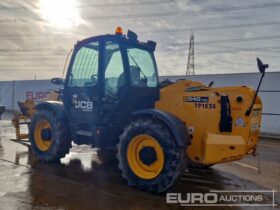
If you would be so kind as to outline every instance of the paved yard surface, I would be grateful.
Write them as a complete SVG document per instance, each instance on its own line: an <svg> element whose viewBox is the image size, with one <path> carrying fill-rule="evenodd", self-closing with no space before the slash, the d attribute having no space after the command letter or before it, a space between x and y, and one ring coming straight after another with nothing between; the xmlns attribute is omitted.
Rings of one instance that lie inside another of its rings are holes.
<svg viewBox="0 0 280 210"><path fill-rule="evenodd" d="M166 204L166 193L158 195L142 192L127 186L126 182L122 179L112 152L100 152L87 146L74 146L69 154L60 163L52 164L45 164L37 161L29 150L29 147L9 140L15 137L14 130L9 120L2 120L0 123L0 209L6 210L13 209L67 209L72 210L81 209L121 209L141 210L154 209L228 209L272 209L271 207L183 207L178 204ZM194 170L186 171L180 181L167 192L177 192L181 193L194 192L209 192L209 190L270 190L274 189L280 192L280 140L261 139L259 146L260 174L258 168L258 158L251 156L240 161L217 165L207 170ZM279 193L276 193L275 202L278 206L273 208L275 209L279 208L280 200ZM266 199L272 201L272 195L269 193L264 195Z"/></svg>

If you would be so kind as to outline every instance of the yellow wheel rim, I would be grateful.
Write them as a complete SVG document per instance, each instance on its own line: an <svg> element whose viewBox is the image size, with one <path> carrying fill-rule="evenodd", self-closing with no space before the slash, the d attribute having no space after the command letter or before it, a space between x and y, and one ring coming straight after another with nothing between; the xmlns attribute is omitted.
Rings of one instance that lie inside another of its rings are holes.
<svg viewBox="0 0 280 210"><path fill-rule="evenodd" d="M51 127L48 121L46 120L41 120L36 124L34 134L35 141L37 148L41 150L42 151L47 151L50 147L52 143L52 139L51 134L47 135L44 136L44 132L51 132Z"/></svg>
<svg viewBox="0 0 280 210"><path fill-rule="evenodd" d="M134 172L134 174L143 179L153 179L157 177L161 172L163 168L164 164L164 153L162 148L158 141L152 137L148 135L138 135L131 140L128 146L127 153L127 158L130 169ZM145 156L146 153L146 158Z"/></svg>

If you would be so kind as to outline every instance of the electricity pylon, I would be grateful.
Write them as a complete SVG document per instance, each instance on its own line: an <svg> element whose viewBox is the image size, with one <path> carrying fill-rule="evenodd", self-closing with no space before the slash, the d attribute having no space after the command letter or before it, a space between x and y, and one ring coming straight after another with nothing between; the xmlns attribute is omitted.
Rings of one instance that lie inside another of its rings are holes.
<svg viewBox="0 0 280 210"><path fill-rule="evenodd" d="M194 35L192 30L191 32L189 46L188 62L187 65L186 75L195 75L194 60Z"/></svg>

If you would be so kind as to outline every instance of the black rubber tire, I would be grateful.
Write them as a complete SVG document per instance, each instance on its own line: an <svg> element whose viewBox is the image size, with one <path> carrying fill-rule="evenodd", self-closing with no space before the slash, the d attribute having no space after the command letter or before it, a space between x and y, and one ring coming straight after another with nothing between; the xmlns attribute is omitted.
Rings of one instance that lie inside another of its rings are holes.
<svg viewBox="0 0 280 210"><path fill-rule="evenodd" d="M137 188L141 190L150 192L155 193L160 193L165 191L173 185L177 180L186 167L186 161L185 148L177 146L173 135L169 129L165 124L160 121L153 119L139 119L132 122L124 129L124 131L120 137L119 145L118 143L117 148L117 158L119 162L118 168L122 171L122 176L127 180L129 185ZM135 175L128 165L127 156L127 148L129 143L132 138L136 136L142 134L146 134L151 136L156 139L163 149L165 159L163 168L159 175L156 178L149 180L142 179Z"/></svg>
<svg viewBox="0 0 280 210"><path fill-rule="evenodd" d="M67 119L64 117L59 117L56 115L50 110L38 110L34 116L30 125L29 139L30 139L31 144L31 148L33 152L40 161L47 162L57 162L67 154L68 154L71 147L72 147L70 133L69 135L68 123ZM34 136L35 127L38 122L43 119L47 120L51 126L52 130L52 139L53 143L47 151L43 151L38 148L35 141Z"/></svg>

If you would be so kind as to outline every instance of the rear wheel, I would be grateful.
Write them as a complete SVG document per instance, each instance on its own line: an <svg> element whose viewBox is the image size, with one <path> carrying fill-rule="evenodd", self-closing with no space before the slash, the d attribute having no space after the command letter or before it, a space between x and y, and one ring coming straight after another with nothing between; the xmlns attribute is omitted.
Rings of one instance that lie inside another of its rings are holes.
<svg viewBox="0 0 280 210"><path fill-rule="evenodd" d="M40 161L52 162L57 161L64 157L67 153L68 154L71 147L71 142L68 128L67 119L57 117L52 111L46 110L38 110L31 122L29 136L30 141L32 150Z"/></svg>
<svg viewBox="0 0 280 210"><path fill-rule="evenodd" d="M120 138L120 141L117 147L117 158L119 162L119 167L122 171L122 175L128 182L129 186L134 186L142 190L157 193L165 191L173 185L185 167L185 148L179 147L176 145L174 137L168 127L163 123L157 120L151 119L140 119L133 122L126 128Z"/></svg>

